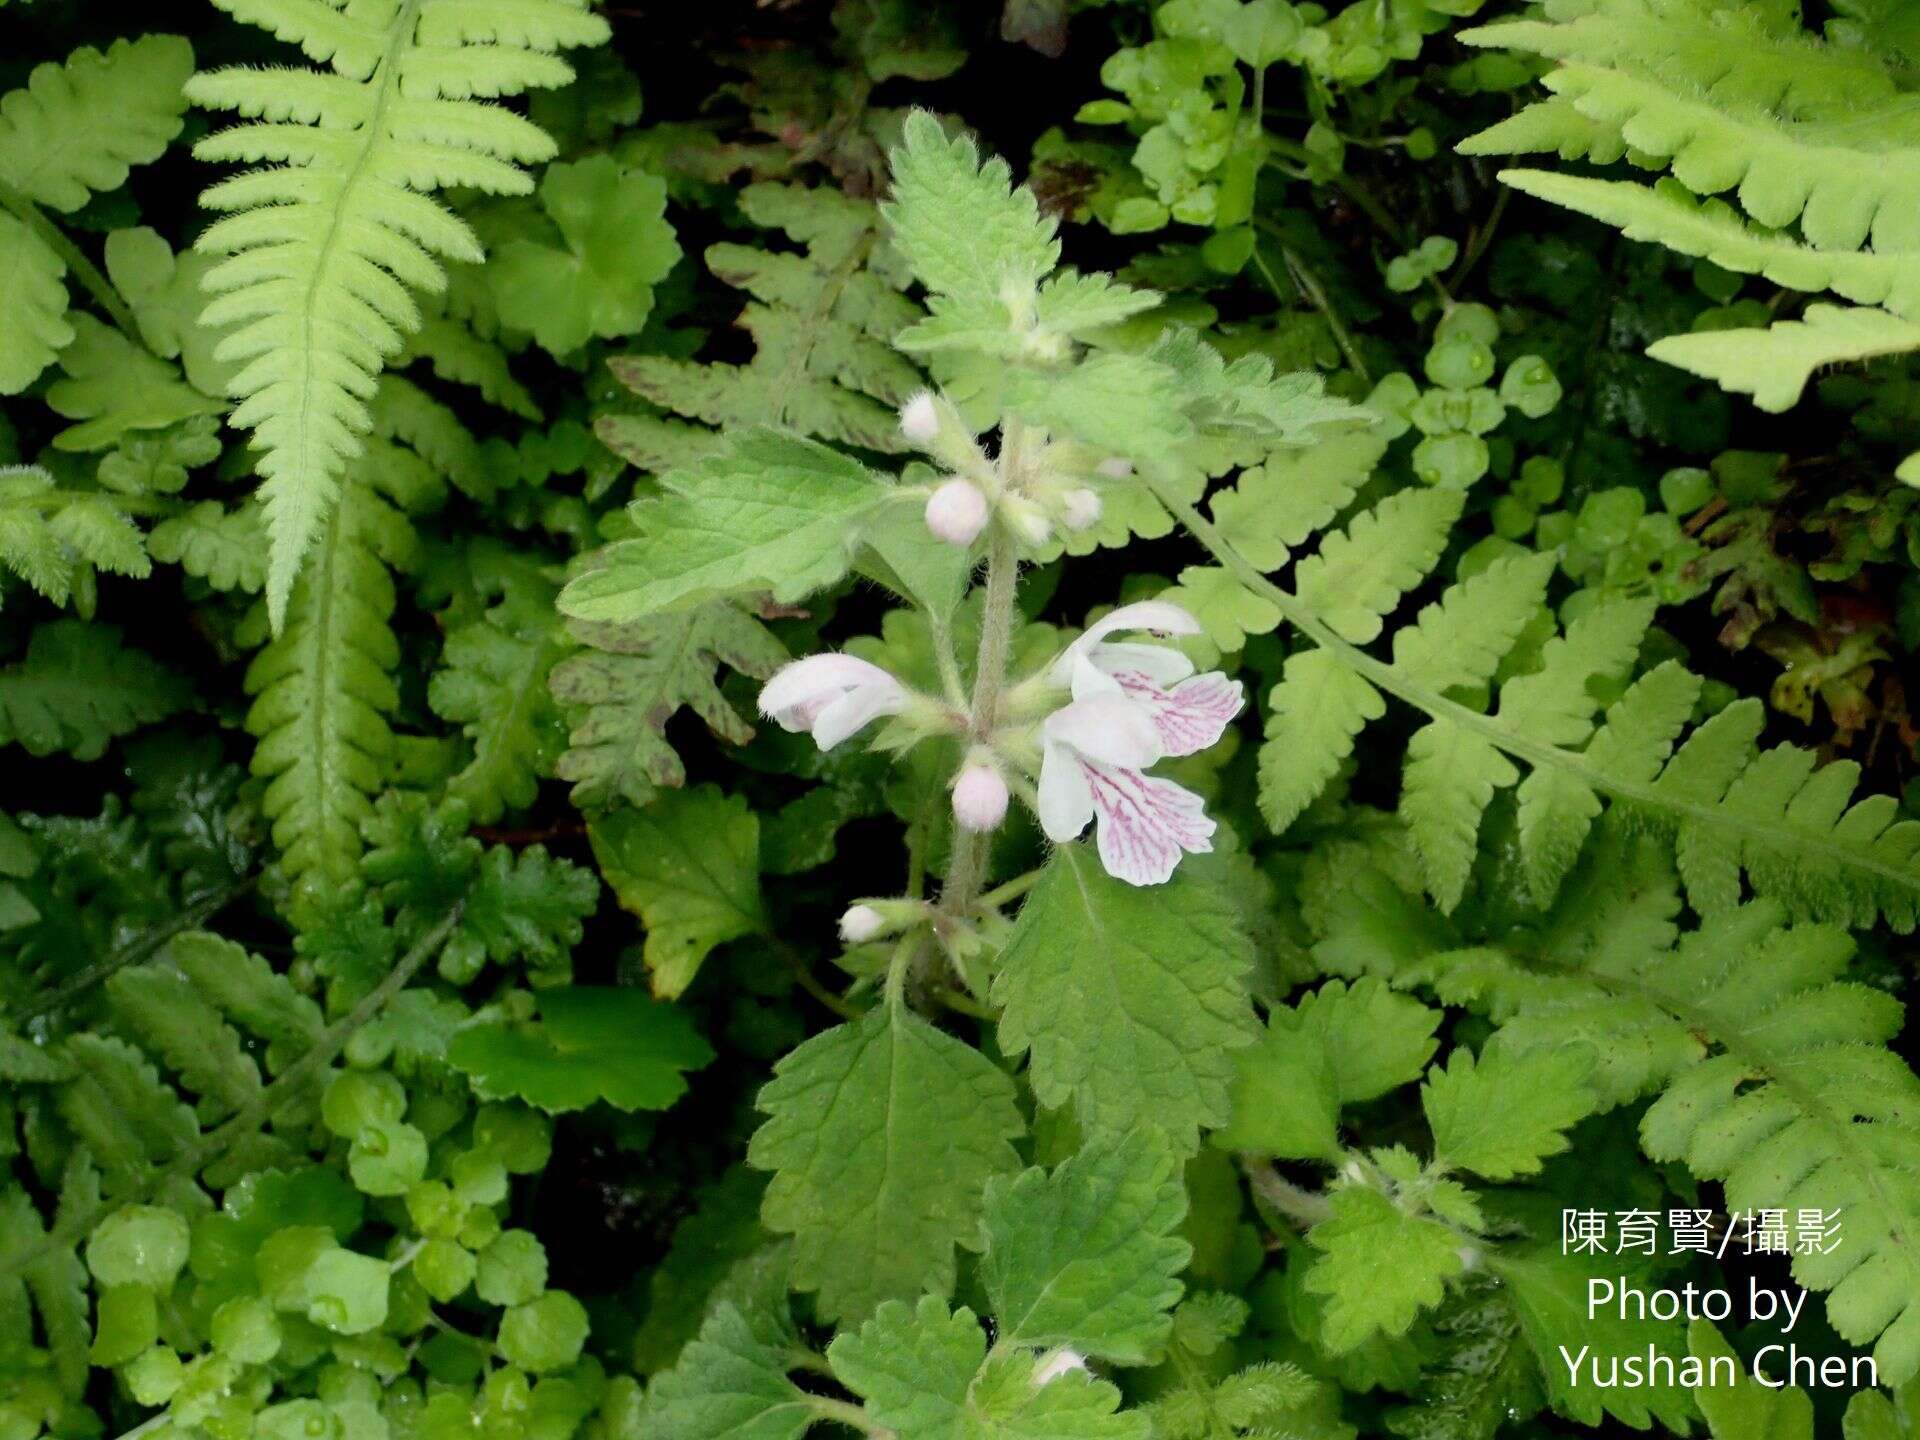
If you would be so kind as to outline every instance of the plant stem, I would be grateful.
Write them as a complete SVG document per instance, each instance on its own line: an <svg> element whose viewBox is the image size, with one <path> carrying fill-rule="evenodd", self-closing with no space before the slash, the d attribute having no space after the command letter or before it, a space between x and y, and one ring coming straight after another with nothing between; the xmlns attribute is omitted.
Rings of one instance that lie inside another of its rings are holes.
<svg viewBox="0 0 1920 1440"><path fill-rule="evenodd" d="M983 908L997 909L1024 895L1034 887L1044 872L1044 866L1030 871L984 893L979 898L979 903Z"/></svg>
<svg viewBox="0 0 1920 1440"><path fill-rule="evenodd" d="M874 1437L891 1437L893 1432L871 1419L862 1406L824 1396L808 1394L805 1398L807 1404L820 1418L836 1422Z"/></svg>
<svg viewBox="0 0 1920 1440"><path fill-rule="evenodd" d="M1323 318L1342 355L1364 384L1373 384L1370 372L1353 341L1349 332L1329 300L1316 275L1293 250L1275 239L1293 285ZM1256 245L1253 258L1272 289L1280 296L1279 286Z"/></svg>
<svg viewBox="0 0 1920 1440"><path fill-rule="evenodd" d="M968 719L968 741L985 744L995 729L1000 698L1005 682L1012 635L1019 560L1015 537L1004 520L996 516L990 531L981 632ZM984 877L987 846L986 836L956 828L949 867L940 898L941 909L957 919L972 906ZM1002 466L1017 464L1020 431L1010 423L1002 452Z"/></svg>
<svg viewBox="0 0 1920 1440"><path fill-rule="evenodd" d="M1763 817L1751 817L1655 788L1655 784L1627 781L1584 755L1513 731L1494 716L1470 709L1406 677L1393 666L1339 636L1296 596L1280 588L1235 549L1214 524L1165 485L1152 484L1153 493L1198 541L1251 591L1270 602L1286 620L1378 688L1434 718L1470 731L1490 746L1537 767L1567 772L1590 790L1631 804L1644 813L1694 820L1762 849L1787 852L1873 877L1905 893L1920 890L1920 878L1899 862L1862 853L1828 834L1803 827L1789 829Z"/></svg>
<svg viewBox="0 0 1920 1440"><path fill-rule="evenodd" d="M18 1026L58 1009L80 993L125 968L142 963L178 935L198 928L250 889L254 880L247 878L197 899L171 920L143 934L139 939L84 968L7 1019Z"/></svg>
<svg viewBox="0 0 1920 1440"><path fill-rule="evenodd" d="M11 213L58 256L79 283L110 317L117 328L144 351L147 347L131 308L106 277L67 235L42 212L38 205L5 180L0 180L0 206Z"/></svg>
<svg viewBox="0 0 1920 1440"><path fill-rule="evenodd" d="M163 1166L157 1166L129 1191L59 1217L55 1225L38 1244L26 1247L0 1260L0 1276L23 1272L44 1256L74 1245L108 1210L145 1199L176 1177L195 1175L239 1141L260 1128L313 1073L331 1063L352 1036L384 1008L441 949L457 925L465 907L461 901L414 945L384 980L343 1017L325 1030L317 1042L261 1091L253 1101L181 1151Z"/></svg>
<svg viewBox="0 0 1920 1440"><path fill-rule="evenodd" d="M1303 1230L1309 1229L1330 1216L1332 1206L1324 1195L1297 1186L1280 1175L1270 1162L1257 1155L1241 1154L1237 1158L1253 1192L1262 1202Z"/></svg>

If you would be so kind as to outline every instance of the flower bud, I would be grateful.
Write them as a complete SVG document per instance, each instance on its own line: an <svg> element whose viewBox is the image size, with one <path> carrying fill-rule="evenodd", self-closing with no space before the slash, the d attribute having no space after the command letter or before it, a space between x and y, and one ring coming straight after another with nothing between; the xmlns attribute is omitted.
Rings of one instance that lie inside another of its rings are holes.
<svg viewBox="0 0 1920 1440"><path fill-rule="evenodd" d="M949 543L961 546L970 545L985 526L988 516L988 504L985 496L975 485L965 479L953 478L938 486L928 499L924 513L927 527L934 536Z"/></svg>
<svg viewBox="0 0 1920 1440"><path fill-rule="evenodd" d="M977 833L995 830L1004 819L1009 803L1009 792L1006 782L993 766L982 763L970 763L961 772L952 791L952 804L956 821L963 829Z"/></svg>
<svg viewBox="0 0 1920 1440"><path fill-rule="evenodd" d="M1133 473L1133 467L1130 461L1123 458L1113 457L1100 462L1096 469L1099 474L1109 479L1122 480L1130 478Z"/></svg>
<svg viewBox="0 0 1920 1440"><path fill-rule="evenodd" d="M939 415L932 392L923 390L915 393L900 410L900 427L904 436L916 445L927 446L937 437L939 430Z"/></svg>
<svg viewBox="0 0 1920 1440"><path fill-rule="evenodd" d="M839 934L843 942L849 944L861 944L878 936L886 926L886 919L873 905L857 904L846 909L839 921Z"/></svg>
<svg viewBox="0 0 1920 1440"><path fill-rule="evenodd" d="M1089 488L1078 488L1066 492L1061 498L1061 521L1069 531L1078 532L1086 530L1099 521L1102 511L1101 495Z"/></svg>

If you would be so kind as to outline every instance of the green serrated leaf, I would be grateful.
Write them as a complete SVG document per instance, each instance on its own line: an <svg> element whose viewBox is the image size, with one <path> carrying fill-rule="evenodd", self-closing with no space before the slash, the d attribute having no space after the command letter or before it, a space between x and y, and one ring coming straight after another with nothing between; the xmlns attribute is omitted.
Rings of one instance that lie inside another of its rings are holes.
<svg viewBox="0 0 1920 1440"><path fill-rule="evenodd" d="M1003 1344L1042 1348L1059 1347L1122 1364L1151 1364L1163 1349L1191 1247L1175 1233L1188 1205L1180 1169L1157 1133L1137 1130L1121 1137L1098 1137L1049 1173L1038 1168L987 1182L984 1217L985 1247L978 1268Z"/></svg>
<svg viewBox="0 0 1920 1440"><path fill-rule="evenodd" d="M1161 1127L1182 1150L1196 1147L1199 1130L1225 1122L1234 1067L1230 1051L1252 1043L1259 1031L1244 986L1253 951L1235 908L1203 860L1190 859L1163 886L1139 888L1108 875L1089 845L1059 846L1020 914L994 983L994 998L1002 1007L1000 1042L1013 1055L1030 1052L1030 1082L1043 1105L1071 1106L1089 1132L1121 1132L1143 1122Z"/></svg>
<svg viewBox="0 0 1920 1440"><path fill-rule="evenodd" d="M860 1019L816 1035L784 1058L758 1100L768 1117L750 1142L749 1164L773 1172L762 1213L768 1228L794 1236L793 1284L816 1295L822 1315L848 1321L864 1317L884 1300L926 1291L949 1292L955 1281L954 1245L978 1246L982 1188L991 1176L1011 1171L1018 1161L1009 1142L1024 1131L1010 1078L980 1052L933 1027L902 1006L882 1003Z"/></svg>
<svg viewBox="0 0 1920 1440"><path fill-rule="evenodd" d="M692 469L665 476L666 497L638 503L631 512L640 535L607 548L602 565L573 580L560 595L560 610L579 619L625 622L722 594L768 588L779 602L796 601L847 573L856 523L890 492L860 464L818 443L764 428L731 437L726 448Z"/></svg>

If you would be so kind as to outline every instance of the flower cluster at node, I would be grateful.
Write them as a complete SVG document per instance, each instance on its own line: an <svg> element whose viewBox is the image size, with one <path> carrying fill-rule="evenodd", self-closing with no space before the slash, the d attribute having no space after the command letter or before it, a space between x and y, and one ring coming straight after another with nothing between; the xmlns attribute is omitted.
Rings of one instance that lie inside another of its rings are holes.
<svg viewBox="0 0 1920 1440"><path fill-rule="evenodd" d="M1044 447L1014 476L1006 466L990 461L957 409L946 398L931 391L920 391L901 406L899 424L902 437L953 472L930 490L923 514L929 532L943 542L969 548L996 515L1021 544L1033 549L1046 545L1058 528L1072 534L1084 531L1099 523L1105 506L1098 486L1088 481L1112 482L1130 479L1132 464L1074 444L1053 443Z"/></svg>
<svg viewBox="0 0 1920 1440"><path fill-rule="evenodd" d="M1003 821L1012 796L1007 772L1026 773L1038 783L1026 792L1045 834L1057 843L1073 840L1094 824L1097 850L1108 873L1138 886L1169 879L1184 854L1210 852L1216 823L1204 814L1200 797L1173 782L1144 773L1163 758L1192 755L1213 745L1245 704L1242 686L1219 672L1198 673L1185 654L1165 646L1110 638L1128 631L1187 636L1199 632L1198 621L1177 605L1151 600L1118 608L1091 627L1025 687L1044 697L1025 722L987 736L960 736L965 717L951 716L946 728L974 745L955 778L951 796L956 824L973 834L994 831ZM792 662L770 679L760 694L760 710L790 731L810 731L822 749L831 749L874 720L912 710L930 715L944 713L935 701L915 694L880 666L847 655L828 652ZM855 929L862 929L868 917L848 914Z"/></svg>

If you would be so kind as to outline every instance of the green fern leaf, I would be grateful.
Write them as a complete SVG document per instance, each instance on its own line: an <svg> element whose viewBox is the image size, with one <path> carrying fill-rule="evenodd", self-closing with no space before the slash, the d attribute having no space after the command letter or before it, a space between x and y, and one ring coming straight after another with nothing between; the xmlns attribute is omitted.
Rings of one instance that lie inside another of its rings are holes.
<svg viewBox="0 0 1920 1440"><path fill-rule="evenodd" d="M64 1047L78 1074L55 1092L55 1109L99 1166L106 1194L115 1196L135 1190L155 1165L170 1161L198 1136L199 1130L191 1111L163 1081L149 1059L133 1045L110 1036L87 1033L72 1036Z"/></svg>
<svg viewBox="0 0 1920 1440"><path fill-rule="evenodd" d="M1278 571L1310 536L1328 526L1351 502L1386 452L1386 442L1376 432L1363 430L1329 437L1317 445L1277 452L1263 464L1243 471L1233 486L1216 491L1207 503L1214 522L1240 553L1264 571Z"/></svg>
<svg viewBox="0 0 1920 1440"><path fill-rule="evenodd" d="M1723 388L1752 396L1757 407L1776 413L1790 409L1817 368L1920 349L1920 324L1879 309L1810 304L1801 320L1781 321L1762 329L1737 329L1667 337L1648 347L1648 355L1719 383Z"/></svg>
<svg viewBox="0 0 1920 1440"><path fill-rule="evenodd" d="M257 593L264 587L266 574L265 532L258 509L251 504L228 510L210 499L157 523L146 539L153 558L180 566L188 574L205 581L216 590Z"/></svg>
<svg viewBox="0 0 1920 1440"><path fill-rule="evenodd" d="M65 262L13 215L0 213L0 395L15 395L25 391L73 338L74 331L65 318L68 305Z"/></svg>
<svg viewBox="0 0 1920 1440"><path fill-rule="evenodd" d="M1270 710L1259 758L1259 802L1262 815L1277 834L1285 830L1325 789L1352 752L1357 737L1367 724L1385 715L1385 702L1379 691L1330 650L1312 648L1288 657L1281 680L1269 695Z"/></svg>
<svg viewBox="0 0 1920 1440"><path fill-rule="evenodd" d="M1784 926L1785 907L1763 900L1719 914L1675 943L1670 922L1677 908L1670 871L1646 839L1628 842L1611 832L1568 885L1547 925L1502 944L1436 953L1399 972L1396 983L1432 984L1443 996L1487 1008L1501 1023L1497 1045L1550 1057L1589 1048L1598 1061L1592 1085L1608 1104L1657 1093L1641 1124L1642 1145L1654 1159L1684 1161L1697 1177L1722 1182L1730 1210L1838 1208L1844 1216L1845 1242L1829 1253L1794 1256L1795 1279L1828 1295L1829 1319L1855 1345L1873 1344L1881 1378L1895 1385L1920 1372L1920 1195L1914 1156L1920 1153L1920 1081L1885 1044L1902 1028L1902 1007L1893 997L1846 977L1853 948L1843 932L1823 925Z"/></svg>
<svg viewBox="0 0 1920 1440"><path fill-rule="evenodd" d="M244 1050L240 1036L197 992L183 974L153 966L144 966L119 972L105 986L110 1009L119 1027L168 1065L189 1090L200 1096L208 1118L217 1119L242 1109L258 1097L262 1082L256 1062Z"/></svg>
<svg viewBox="0 0 1920 1440"><path fill-rule="evenodd" d="M1409 682L1437 691L1478 688L1487 684L1524 629L1537 617L1546 599L1546 587L1554 568L1551 555L1500 560L1449 589L1437 601L1423 608L1413 624L1398 631L1393 640L1393 668Z"/></svg>
<svg viewBox="0 0 1920 1440"><path fill-rule="evenodd" d="M517 569L501 572L499 602L469 624L449 628L441 664L428 681L428 702L437 715L460 724L472 745L472 759L449 781L449 793L466 802L478 822L491 825L507 810L527 807L535 799L539 780L551 774L565 743L565 728L548 686L549 672L566 649L552 605L557 588L538 575Z"/></svg>
<svg viewBox="0 0 1920 1440"><path fill-rule="evenodd" d="M289 874L339 881L351 876L362 849L361 826L373 815L371 798L386 786L393 742L387 719L399 700L390 673L398 661L398 646L389 624L396 599L384 557L396 561L409 555L414 537L404 518L364 484L351 480L293 594L283 628L255 657L245 676L245 689L254 698L246 724L258 740L252 772L268 781L262 804Z"/></svg>
<svg viewBox="0 0 1920 1440"><path fill-rule="evenodd" d="M1435 720L1416 731L1409 742L1399 809L1419 855L1426 884L1443 911L1451 911L1462 899L1476 853L1480 823L1495 792L1515 784L1521 773L1505 755L1484 738L1446 720Z"/></svg>
<svg viewBox="0 0 1920 1440"><path fill-rule="evenodd" d="M898 408L924 382L918 371L893 348L894 337L921 316L919 308L901 294L910 278L888 244L876 206L833 190L762 182L746 187L738 197L744 216L761 230L781 232L803 248L797 253L726 242L709 247L704 258L715 277L752 297L735 324L754 338L755 356L745 366L642 355L610 360L612 372L633 391L664 410L702 422L696 425L650 415L608 416L595 427L604 443L642 469L654 472L690 467L720 444L713 427L729 430L774 422L813 438L889 454L907 449L898 427Z"/></svg>
<svg viewBox="0 0 1920 1440"><path fill-rule="evenodd" d="M1640 678L1607 712L1606 720L1585 751L1586 759L1608 774L1637 785L1651 782L1663 767L1697 703L1702 681L1671 660ZM1538 904L1548 905L1577 858L1601 806L1600 798L1580 777L1568 771L1543 767L1532 772L1518 789L1518 837L1532 895Z"/></svg>
<svg viewBox="0 0 1920 1440"><path fill-rule="evenodd" d="M320 541L348 466L362 450L376 376L421 322L409 288L436 291L445 286L442 259L479 262L484 254L469 227L433 200L433 191L458 185L495 194L527 194L533 186L523 167L550 158L555 148L543 131L504 107L477 101L565 83L572 73L555 50L604 42L609 28L579 0L517 0L510 11L449 0L390 0L346 11L289 0L220 0L229 13L301 45L326 71L224 69L195 75L187 92L200 106L240 112L250 121L212 135L195 148L204 161L258 166L210 188L202 203L225 214L199 240L202 251L227 257L208 274L205 325L234 328L215 354L241 363L232 424L254 431L271 549L266 601L275 629L286 623L303 559Z"/></svg>
<svg viewBox="0 0 1920 1440"><path fill-rule="evenodd" d="M572 716L570 746L557 762L556 774L574 782L573 798L582 808L603 809L620 799L634 806L646 805L661 788L684 786L686 769L666 736L666 725L683 706L691 708L715 736L736 746L749 742L755 731L720 691L714 672L723 665L753 679L766 679L789 658L784 645L737 601L723 599L618 626L574 622L570 632L589 649L554 666L550 680L554 697Z"/></svg>
<svg viewBox="0 0 1920 1440"><path fill-rule="evenodd" d="M18 743L35 756L66 752L84 760L98 759L112 740L187 708L192 701L186 684L143 652L123 647L115 627L59 619L35 628L24 659L0 670L0 744Z"/></svg>
<svg viewBox="0 0 1920 1440"><path fill-rule="evenodd" d="M48 387L47 402L55 412L75 422L54 436L55 449L92 453L114 446L135 432L162 430L186 420L217 413L220 406L185 382L176 366L155 357L119 331L85 313L74 312L69 320L75 337L60 353L59 363L64 375Z"/></svg>
<svg viewBox="0 0 1920 1440"><path fill-rule="evenodd" d="M1401 491L1357 517L1347 529L1329 536L1316 553L1300 561L1295 573L1295 594L1341 637L1359 645L1378 637L1384 618L1436 565L1465 499L1461 492L1433 487Z"/></svg>
<svg viewBox="0 0 1920 1440"><path fill-rule="evenodd" d="M1920 316L1920 255L1818 250L1748 225L1731 207L1718 200L1698 200L1670 177L1648 186L1517 168L1501 172L1498 179L1514 188L1613 225L1631 239L1661 244L1740 274L1756 274L1787 288L1813 292L1829 290L1861 305L1881 306L1909 320Z"/></svg>
<svg viewBox="0 0 1920 1440"><path fill-rule="evenodd" d="M87 46L74 51L65 62L51 62L35 67L25 88L0 96L0 182L37 204L65 213L78 210L93 193L115 190L126 181L130 167L157 160L181 129L187 102L183 90L193 69L193 54L186 39L168 34L118 40L103 54Z"/></svg>

